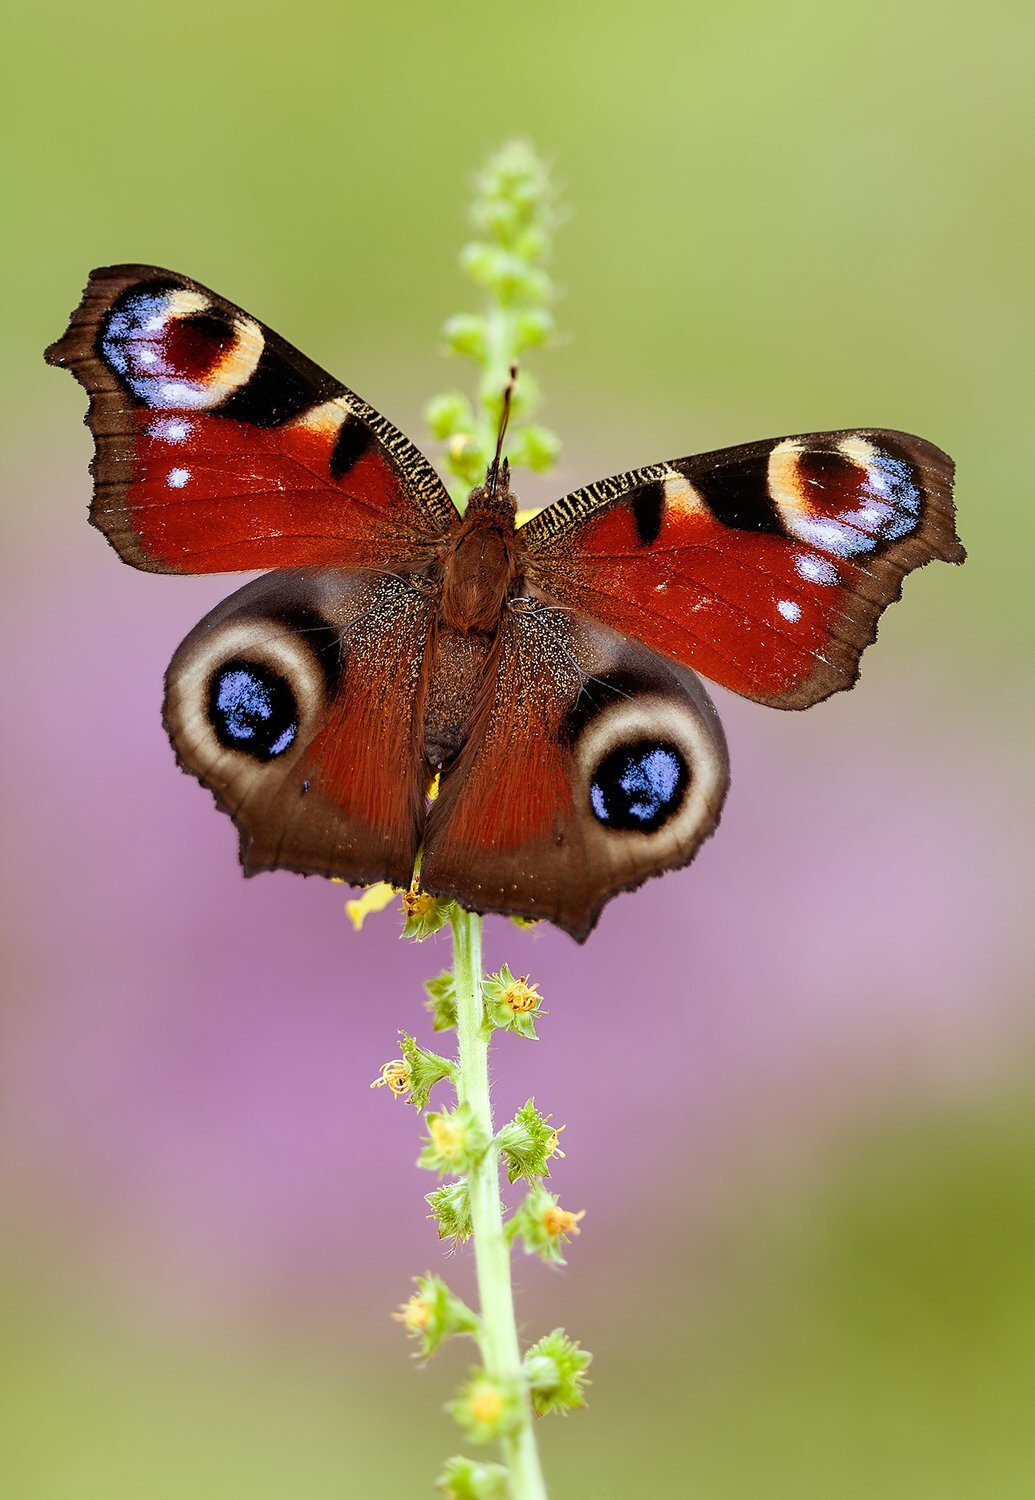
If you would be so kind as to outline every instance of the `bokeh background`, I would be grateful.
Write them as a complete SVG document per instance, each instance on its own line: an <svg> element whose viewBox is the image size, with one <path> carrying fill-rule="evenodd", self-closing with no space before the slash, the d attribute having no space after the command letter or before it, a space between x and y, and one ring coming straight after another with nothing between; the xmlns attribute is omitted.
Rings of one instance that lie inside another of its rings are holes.
<svg viewBox="0 0 1035 1500"><path fill-rule="evenodd" d="M555 164L569 212L554 259L567 338L535 365L566 450L559 474L524 490L533 503L620 467L771 434L873 422L923 432L957 456L966 569L929 568L887 617L856 691L798 717L718 696L730 737L735 779L722 830L693 868L613 903L588 945L489 921L487 956L539 979L551 1013L538 1046L505 1039L496 1066L500 1109L534 1096L569 1125L556 1181L567 1205L588 1210L566 1272L520 1263L521 1312L529 1338L562 1322L597 1354L591 1409L541 1431L558 1497L1026 1498L1035 1492L1035 1018L1031 982L1032 141L1030 6L909 3L388 4L61 4L9 9L5 29L4 433L2 930L6 965L0 1065L0 1372L5 1387L0 1489L14 1500L259 1500L425 1494L441 1458L463 1446L440 1409L469 1363L458 1349L419 1373L389 1315L415 1273L444 1263L424 1213L413 1113L367 1087L401 1027L421 1026L419 982L447 962L447 945L401 946L392 914L351 932L340 887L281 875L241 881L232 827L175 767L159 721L161 674L175 644L229 585L132 573L89 528L83 393L41 361L94 264L151 260L197 276L263 317L420 438L424 399L464 374L442 364L437 328L473 300L456 269L469 175L502 138L526 132ZM463 1289L471 1273L464 1255L444 1268Z"/></svg>

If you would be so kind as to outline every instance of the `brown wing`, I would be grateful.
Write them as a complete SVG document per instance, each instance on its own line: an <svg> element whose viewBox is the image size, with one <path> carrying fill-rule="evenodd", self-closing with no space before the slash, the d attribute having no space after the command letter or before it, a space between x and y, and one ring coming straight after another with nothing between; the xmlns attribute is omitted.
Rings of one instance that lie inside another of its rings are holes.
<svg viewBox="0 0 1035 1500"><path fill-rule="evenodd" d="M440 793L429 815L420 883L431 892L456 898L467 908L549 919L584 941L610 897L639 885L648 877L688 863L717 822L729 777L722 729L702 685L692 674L612 632L543 599L529 612L508 611L498 645L497 666L467 742L456 761L443 772Z"/></svg>

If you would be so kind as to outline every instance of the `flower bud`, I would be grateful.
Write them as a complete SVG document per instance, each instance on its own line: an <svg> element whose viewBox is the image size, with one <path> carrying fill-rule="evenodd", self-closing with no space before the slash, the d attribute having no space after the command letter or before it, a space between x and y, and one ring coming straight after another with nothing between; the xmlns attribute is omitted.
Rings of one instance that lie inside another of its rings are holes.
<svg viewBox="0 0 1035 1500"><path fill-rule="evenodd" d="M584 1390L588 1382L585 1372L593 1357L566 1335L562 1329L556 1329L526 1351L524 1370L535 1412L540 1416L555 1412L565 1412L585 1406Z"/></svg>
<svg viewBox="0 0 1035 1500"><path fill-rule="evenodd" d="M477 1370L470 1378L447 1409L473 1442L481 1444L490 1442L515 1429L520 1424L522 1413L521 1393L517 1383Z"/></svg>
<svg viewBox="0 0 1035 1500"><path fill-rule="evenodd" d="M548 1262L564 1264L563 1248L569 1239L580 1233L579 1224L586 1211L574 1212L561 1208L558 1199L540 1184L532 1189L506 1226L508 1235L512 1240L518 1236L523 1240L527 1252L536 1254Z"/></svg>
<svg viewBox="0 0 1035 1500"><path fill-rule="evenodd" d="M540 346L553 336L555 329L555 321L551 313L544 307L530 307L519 312L515 318L515 339L519 350Z"/></svg>
<svg viewBox="0 0 1035 1500"><path fill-rule="evenodd" d="M428 1135L417 1164L442 1176L467 1171L481 1159L488 1144L468 1104L463 1103L454 1111L433 1112L427 1115Z"/></svg>
<svg viewBox="0 0 1035 1500"><path fill-rule="evenodd" d="M433 1212L428 1216L437 1222L439 1238L453 1240L454 1248L471 1237L472 1230L469 1188L465 1177L457 1181L444 1184L426 1196L425 1200Z"/></svg>
<svg viewBox="0 0 1035 1500"><path fill-rule="evenodd" d="M486 356L486 332L484 319L472 314L459 314L449 319L444 326L443 333L448 345L454 352L483 361ZM459 422L453 430L458 430L463 424ZM443 433L435 435L446 436L450 434Z"/></svg>
<svg viewBox="0 0 1035 1500"><path fill-rule="evenodd" d="M506 1470L501 1465L480 1463L460 1456L449 1459L435 1486L442 1493L442 1500L508 1500L510 1492Z"/></svg>
<svg viewBox="0 0 1035 1500"><path fill-rule="evenodd" d="M415 1278L416 1292L392 1315L420 1345L420 1356L427 1358L434 1354L446 1339L463 1334L475 1335L479 1327L479 1320L472 1310L457 1297L440 1277L430 1274Z"/></svg>

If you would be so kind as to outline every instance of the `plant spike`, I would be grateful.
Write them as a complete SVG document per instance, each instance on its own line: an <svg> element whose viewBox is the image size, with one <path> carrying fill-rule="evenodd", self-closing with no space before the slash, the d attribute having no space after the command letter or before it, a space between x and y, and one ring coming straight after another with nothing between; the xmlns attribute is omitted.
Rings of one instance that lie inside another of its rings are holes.
<svg viewBox="0 0 1035 1500"><path fill-rule="evenodd" d="M456 1108L439 1104L423 1116L427 1132L418 1164L446 1179L426 1197L440 1237L456 1246L473 1241L479 1306L469 1309L438 1276L416 1277L416 1290L395 1314L426 1360L450 1337L473 1337L482 1358L447 1409L473 1444L498 1443L502 1464L456 1456L448 1461L436 1485L446 1500L548 1500L534 1432L535 1417L581 1406L590 1356L558 1328L522 1354L515 1313L511 1268L515 1240L547 1260L562 1262L562 1248L579 1230L580 1214L563 1209L543 1184L551 1157L562 1157L556 1129L530 1098L497 1133L493 1123L488 1064L489 1046L497 1030L536 1040L535 1023L545 1015L538 986L504 965L492 975L482 973L482 917L413 889L403 894L404 937L421 942L449 924L455 966L425 984L434 1032L457 1031L456 1061L424 1048L407 1032L400 1033L400 1055L384 1065L374 1082L425 1111L432 1088L453 1085ZM451 318L444 331L449 351L473 360L479 371L475 401L456 391L431 401L425 414L433 435L445 445L443 459L454 500L463 509L469 491L506 452L511 467L550 468L561 448L556 435L530 420L539 395L527 372L513 373L518 357L552 337L554 287L544 267L556 219L549 176L528 143L513 140L496 153L477 177L471 217L478 236L462 250L461 265L486 294L485 311ZM355 927L386 903L385 887L376 887L348 908ZM511 1183L523 1178L529 1190L508 1221L501 1197L501 1171Z"/></svg>

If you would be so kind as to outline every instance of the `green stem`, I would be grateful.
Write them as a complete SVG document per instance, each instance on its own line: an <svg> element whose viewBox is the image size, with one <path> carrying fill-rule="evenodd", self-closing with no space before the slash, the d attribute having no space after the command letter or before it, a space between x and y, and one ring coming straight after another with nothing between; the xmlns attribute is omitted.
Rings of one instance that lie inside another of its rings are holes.
<svg viewBox="0 0 1035 1500"><path fill-rule="evenodd" d="M496 420L487 413L488 403L501 403L510 374L510 365L515 358L514 321L509 310L493 300L486 311L486 356L479 386L478 434L490 455L496 439Z"/></svg>
<svg viewBox="0 0 1035 1500"><path fill-rule="evenodd" d="M492 1145L468 1176L481 1322L480 1347L486 1372L519 1386L522 1394L520 1424L502 1440L503 1454L509 1473L512 1500L548 1500L533 1429L533 1414L524 1375L513 1300L510 1248L505 1239L501 1201L498 1152ZM458 909L450 921L453 928L460 1070L457 1087L460 1100L467 1103L488 1140L494 1137L488 1065L489 1033L485 1024L482 994L481 916Z"/></svg>

